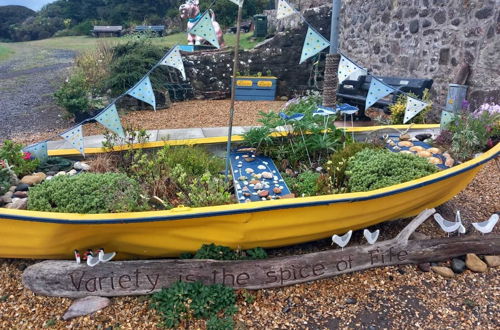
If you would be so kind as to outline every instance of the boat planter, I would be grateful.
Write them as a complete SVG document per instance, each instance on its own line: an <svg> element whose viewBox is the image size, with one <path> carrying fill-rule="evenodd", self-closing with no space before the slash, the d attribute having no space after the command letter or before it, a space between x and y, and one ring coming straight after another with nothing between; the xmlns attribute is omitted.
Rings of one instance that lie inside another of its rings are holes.
<svg viewBox="0 0 500 330"><path fill-rule="evenodd" d="M277 86L277 77L267 76L236 76L236 82L235 99L239 101L247 101L270 100L275 100L276 96Z"/></svg>
<svg viewBox="0 0 500 330"><path fill-rule="evenodd" d="M0 234L3 238L0 244L0 257L7 258L72 259L74 249L83 250L102 247L108 251L118 251L118 259L173 257L182 253L196 251L203 244L213 243L233 248L248 249L256 247L269 248L296 244L326 238L336 233L340 234L352 230L362 229L381 222L414 216L423 210L436 207L451 199L468 185L485 163L496 158L500 153L500 144L478 157L456 166L416 180L372 191L278 200L197 208L181 207L166 211L154 211L131 213L101 214L74 214L0 209ZM209 138L186 141L168 141L156 142L144 146L158 147L158 143L184 144L221 143L224 139ZM359 134L365 134L377 128L353 128ZM51 155L72 154L73 150L54 150ZM100 147L85 152L103 152Z"/></svg>

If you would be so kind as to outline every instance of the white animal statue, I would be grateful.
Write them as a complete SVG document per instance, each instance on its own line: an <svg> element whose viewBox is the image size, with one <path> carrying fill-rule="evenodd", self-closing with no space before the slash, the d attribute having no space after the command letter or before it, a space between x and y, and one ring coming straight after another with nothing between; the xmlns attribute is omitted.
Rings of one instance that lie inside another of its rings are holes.
<svg viewBox="0 0 500 330"><path fill-rule="evenodd" d="M499 220L499 216L498 214L494 214L487 220L482 222L476 223L472 223L475 229L482 233L482 234L486 234L491 232L498 221Z"/></svg>
<svg viewBox="0 0 500 330"><path fill-rule="evenodd" d="M363 233L365 238L370 245L373 245L377 240L379 236L380 232L380 230L378 229L372 233L368 229L364 229Z"/></svg>
<svg viewBox="0 0 500 330"><path fill-rule="evenodd" d="M332 246L334 242L336 244L343 249L349 242L352 236L352 229L345 234L341 236L335 235L332 236Z"/></svg>
<svg viewBox="0 0 500 330"><path fill-rule="evenodd" d="M179 8L180 15L182 19L188 19L187 30L189 31L199 20L203 16L200 12L199 4L199 0L186 0L186 3L182 4ZM224 47L223 33L219 24L215 20L215 16L214 12L210 9L210 15L212 20L212 24L214 28L220 47ZM188 39L188 45L200 45L204 44L205 40L204 38L192 34L188 34L187 41Z"/></svg>
<svg viewBox="0 0 500 330"><path fill-rule="evenodd" d="M458 230L460 234L461 233L465 233L465 228L462 223L459 211L457 211L457 214L455 218L455 221L449 221L443 218L439 213L435 213L434 216L435 221L436 221L443 231L447 232L449 237L449 234Z"/></svg>

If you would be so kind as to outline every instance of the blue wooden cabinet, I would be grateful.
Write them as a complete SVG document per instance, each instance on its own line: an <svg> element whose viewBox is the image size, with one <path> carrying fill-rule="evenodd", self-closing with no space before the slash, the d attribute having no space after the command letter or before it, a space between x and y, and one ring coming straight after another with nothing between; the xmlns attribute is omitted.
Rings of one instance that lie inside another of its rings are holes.
<svg viewBox="0 0 500 330"><path fill-rule="evenodd" d="M236 76L236 83L235 100L242 101L274 100L275 100L276 96L277 86L277 77L267 76L258 77L256 76Z"/></svg>

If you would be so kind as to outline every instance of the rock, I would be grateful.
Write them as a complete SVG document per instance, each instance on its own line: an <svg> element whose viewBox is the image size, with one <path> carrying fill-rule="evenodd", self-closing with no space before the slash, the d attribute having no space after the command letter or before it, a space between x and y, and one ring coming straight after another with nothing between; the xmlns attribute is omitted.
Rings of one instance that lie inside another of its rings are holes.
<svg viewBox="0 0 500 330"><path fill-rule="evenodd" d="M23 183L31 186L37 184L41 183L46 177L45 173L40 172L38 173L34 173L36 174L26 176L21 179L21 183Z"/></svg>
<svg viewBox="0 0 500 330"><path fill-rule="evenodd" d="M17 186L11 186L9 190L9 192L13 192L12 193L16 191Z"/></svg>
<svg viewBox="0 0 500 330"><path fill-rule="evenodd" d="M48 181L52 179L54 177L52 176L47 176L46 181Z"/></svg>
<svg viewBox="0 0 500 330"><path fill-rule="evenodd" d="M65 313L62 318L64 320L68 320L72 319L76 317L88 315L96 312L110 305L110 300L107 298L95 296L82 298L75 300Z"/></svg>
<svg viewBox="0 0 500 330"><path fill-rule="evenodd" d="M451 278L455 276L455 274L452 269L448 268L449 267L436 266L432 266L431 269L436 273L446 278Z"/></svg>
<svg viewBox="0 0 500 330"><path fill-rule="evenodd" d="M280 99L282 101L288 101L289 100L287 96L281 96Z"/></svg>
<svg viewBox="0 0 500 330"><path fill-rule="evenodd" d="M420 271L425 272L429 272L431 271L431 267L430 263L420 263L422 264L418 264L417 267Z"/></svg>
<svg viewBox="0 0 500 330"><path fill-rule="evenodd" d="M254 184L255 185L261 183L259 180L254 179L254 180L249 181L250 184Z"/></svg>
<svg viewBox="0 0 500 330"><path fill-rule="evenodd" d="M26 210L27 208L28 199L27 198L19 199L15 198L17 199L13 199L12 203L7 205L7 208L10 209Z"/></svg>
<svg viewBox="0 0 500 330"><path fill-rule="evenodd" d="M258 192L259 197L267 197L269 195L269 191L265 190L262 190Z"/></svg>
<svg viewBox="0 0 500 330"><path fill-rule="evenodd" d="M258 182L260 183L256 183L254 186L255 191L256 190L260 190L264 187L262 183Z"/></svg>
<svg viewBox="0 0 500 330"><path fill-rule="evenodd" d="M19 198L23 199L21 198L26 198L28 197L28 193L25 191L18 191L13 194L13 197Z"/></svg>
<svg viewBox="0 0 500 330"><path fill-rule="evenodd" d="M488 266L493 268L496 267L500 266L500 256L484 256L484 258Z"/></svg>
<svg viewBox="0 0 500 330"><path fill-rule="evenodd" d="M0 202L4 203L2 204L7 204L12 203L12 196L13 196L11 192L9 192L7 193L0 198Z"/></svg>
<svg viewBox="0 0 500 330"><path fill-rule="evenodd" d="M400 135L399 139L401 140L399 141L409 141L411 138L412 137L408 134L402 134L404 135Z"/></svg>
<svg viewBox="0 0 500 330"><path fill-rule="evenodd" d="M90 171L90 165L87 164L83 162L75 162L75 164L73 166L74 169L79 170L86 171Z"/></svg>
<svg viewBox="0 0 500 330"><path fill-rule="evenodd" d="M462 273L466 270L466 266L464 261L460 259L456 258L453 258L451 263L451 267L453 271L457 274L461 274Z"/></svg>
<svg viewBox="0 0 500 330"><path fill-rule="evenodd" d="M58 173L54 175L56 177L66 175L66 172L64 171L59 171Z"/></svg>
<svg viewBox="0 0 500 330"><path fill-rule="evenodd" d="M280 199L288 199L295 198L295 194L291 193L292 194L288 194L280 196Z"/></svg>
<svg viewBox="0 0 500 330"><path fill-rule="evenodd" d="M417 19L415 19L411 21L409 25L409 31L413 34L417 33L419 30L419 20Z"/></svg>
<svg viewBox="0 0 500 330"><path fill-rule="evenodd" d="M25 183L20 183L20 184L16 186L15 191L28 191L29 189L29 185Z"/></svg>
<svg viewBox="0 0 500 330"><path fill-rule="evenodd" d="M68 175L72 176L77 174L77 170L73 169L69 171L68 174Z"/></svg>
<svg viewBox="0 0 500 330"><path fill-rule="evenodd" d="M267 179L271 179L273 178L273 174L269 172L263 172L262 175L263 178Z"/></svg>
<svg viewBox="0 0 500 330"><path fill-rule="evenodd" d="M279 194L283 191L278 187L275 187L274 189L273 187L273 191L275 194Z"/></svg>
<svg viewBox="0 0 500 330"><path fill-rule="evenodd" d="M355 304L357 303L357 299L353 298L347 298L346 301L347 304Z"/></svg>
<svg viewBox="0 0 500 330"><path fill-rule="evenodd" d="M243 157L243 159L247 162L251 162L255 161L255 158L253 157Z"/></svg>
<svg viewBox="0 0 500 330"><path fill-rule="evenodd" d="M468 269L475 272L486 272L487 270L487 266L477 255L470 253L471 254L467 254L465 263Z"/></svg>

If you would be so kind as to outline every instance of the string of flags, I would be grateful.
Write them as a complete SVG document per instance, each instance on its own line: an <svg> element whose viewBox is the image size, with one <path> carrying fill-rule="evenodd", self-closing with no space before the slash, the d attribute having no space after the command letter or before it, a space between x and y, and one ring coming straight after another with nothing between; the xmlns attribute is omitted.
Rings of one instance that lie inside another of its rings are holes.
<svg viewBox="0 0 500 330"><path fill-rule="evenodd" d="M212 23L212 19L210 15L209 10L206 10L200 19L196 23L188 32L189 34L193 34L201 37L208 41L211 44L218 49L220 49L220 47L213 24Z"/></svg>
<svg viewBox="0 0 500 330"><path fill-rule="evenodd" d="M61 137L69 143L84 156L83 124L89 121L94 120L121 137L125 137L124 130L116 106L116 101L128 94L129 95L152 106L156 112L156 101L151 81L149 76L152 71L160 65L169 66L179 70L184 80L186 80L186 74L178 44L167 52L163 58L146 74L131 88L115 99L97 115L80 123L74 127L59 135ZM23 151L28 152L34 157L38 159L43 160L48 158L48 151L47 140L25 147Z"/></svg>
<svg viewBox="0 0 500 330"><path fill-rule="evenodd" d="M405 124L409 121L429 105L429 103L413 98L402 91L394 88L384 83L384 82L369 74L367 70L345 56L341 54L338 72L339 84L346 80L351 76L367 75L371 76L371 81L365 105L365 110L374 104L379 100L393 93L401 93L407 95L407 102L405 110L404 122ZM277 19L282 19L295 14L299 14L304 22L308 25L308 29L303 46L299 64L316 55L326 48L330 46L330 41L325 38L313 28L297 10L285 0L279 0L276 15Z"/></svg>

